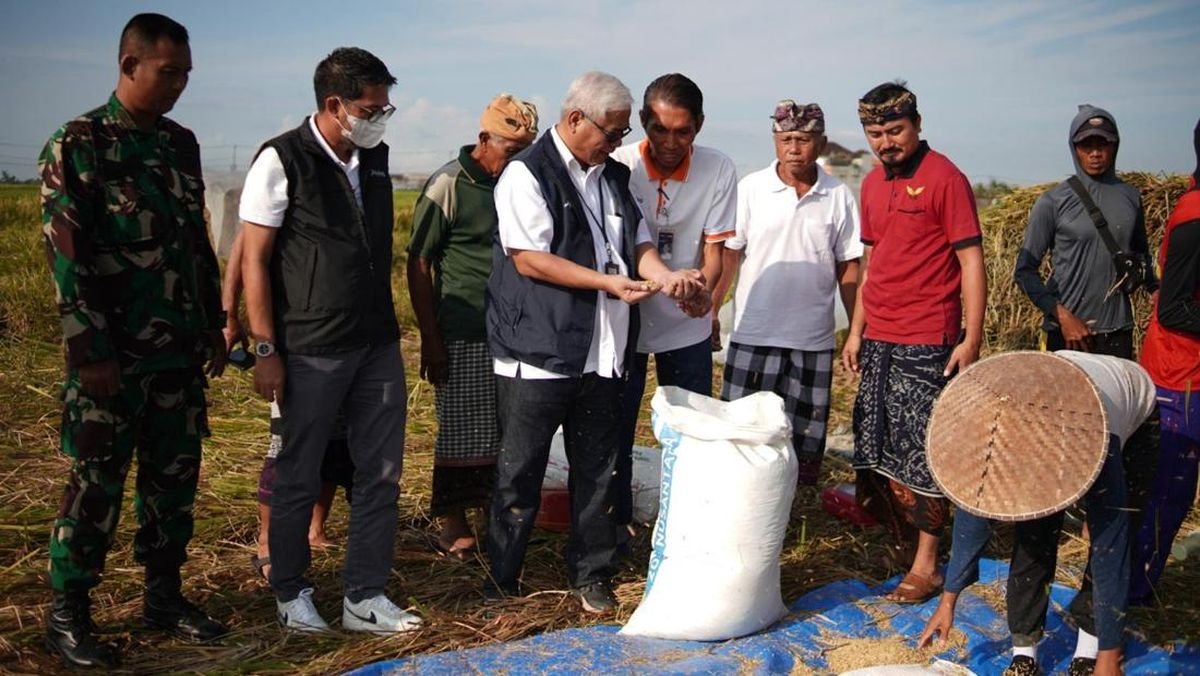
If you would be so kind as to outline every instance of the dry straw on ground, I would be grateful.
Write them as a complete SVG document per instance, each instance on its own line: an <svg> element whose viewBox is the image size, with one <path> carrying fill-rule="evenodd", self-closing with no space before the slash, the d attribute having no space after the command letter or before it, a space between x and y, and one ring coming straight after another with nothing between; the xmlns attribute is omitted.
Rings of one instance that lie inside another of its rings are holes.
<svg viewBox="0 0 1200 676"><path fill-rule="evenodd" d="M248 374L234 372L212 382L210 414L214 435L206 444L195 535L185 573L187 593L232 625L235 633L219 646L194 647L139 628L141 572L132 560L133 514L127 507L103 583L95 592L96 619L126 655L124 670L150 673L196 671L324 674L338 672L378 660L493 644L598 621L622 622L636 606L642 592L648 547L644 531L617 577L618 613L598 620L583 616L566 592L561 535L538 532L530 546L525 580L531 596L485 606L478 591L487 573L481 559L458 564L436 555L429 545L435 531L428 514L434 423L432 389L416 377L419 350L402 274L395 275L396 306L406 329L403 349L408 367L409 417L394 573L388 592L426 617L428 627L411 635L388 638L340 635L317 640L283 635L274 624L274 605L266 587L250 567L255 531L255 487L267 436L267 406L254 396ZM61 361L51 289L40 244L36 193L0 189L0 672L49 673L60 668L41 648L42 618L47 605L45 545L67 466L56 448ZM858 578L874 585L895 572L884 565L885 543L879 531L865 531L832 519L822 511L816 490L799 490L782 560L783 591L788 600L836 579ZM1038 191L1030 188L1011 195L983 213L992 292L987 331L988 350L1028 347L1036 342L1037 317L1008 281L1025 214ZM1200 566L1190 561L1170 565L1163 581L1161 607L1133 612L1134 620L1153 643L1200 636L1200 615L1193 592L1200 584ZM333 548L315 554L311 575L318 588L317 603L331 619L339 605L338 567L343 550ZM1182 188L1182 179L1137 175L1128 177L1144 191L1154 240L1172 199ZM855 384L838 368L835 378L833 428L847 425ZM1085 550L1079 540L1067 538L1062 547L1060 580L1076 581ZM398 195L397 268L401 270L413 195ZM853 480L847 464L831 457L822 476L823 485ZM346 507L339 497L329 529L334 539L344 542ZM644 420L638 431L643 443L651 440ZM1194 515L1184 530L1200 527Z"/></svg>

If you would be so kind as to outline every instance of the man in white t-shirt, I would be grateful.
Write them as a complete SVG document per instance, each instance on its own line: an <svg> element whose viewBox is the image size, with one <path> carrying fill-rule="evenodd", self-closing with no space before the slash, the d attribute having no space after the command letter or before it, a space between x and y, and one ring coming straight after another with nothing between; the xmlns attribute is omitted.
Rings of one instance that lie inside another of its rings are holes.
<svg viewBox="0 0 1200 676"><path fill-rule="evenodd" d="M277 455L269 525L270 582L276 598L278 619L285 628L302 631L328 631L313 602L313 586L304 576L310 560L308 534L310 517L319 492L321 463L340 408L344 415L354 472L353 497L343 570L342 629L383 633L415 629L422 621L393 604L384 593L391 574L406 414L406 388L391 287L393 210L387 146L381 142L390 114L389 89L396 81L382 61L362 48L339 48L320 62L313 78L318 110L296 128L266 142L247 174L239 210L243 226L243 279L250 333L255 340L255 390L280 407L283 444Z"/></svg>
<svg viewBox="0 0 1200 676"><path fill-rule="evenodd" d="M614 152L612 157L630 168L629 190L646 218L651 240L665 264L672 269L701 269L710 292L719 279L725 240L734 235L737 179L734 163L722 153L693 143L704 121L702 92L692 80L676 72L656 78L645 90L640 118L647 137L639 143L623 146ZM640 332L623 394L622 446L617 468L617 522L627 525L632 519L631 466L633 439L644 392L649 354L654 354L658 385L675 385L710 397L712 393L712 323L708 317L691 317L671 299L660 294L640 304Z"/></svg>
<svg viewBox="0 0 1200 676"><path fill-rule="evenodd" d="M861 249L858 207L848 186L821 170L816 161L826 146L824 115L819 105L780 100L772 117L776 158L769 167L744 177L738 185L736 236L724 244L729 253L713 297L722 299L735 271L739 275L734 298L734 321L721 398L730 401L758 391L773 391L782 397L793 424L793 442L800 464L799 483L816 485L825 447L834 347L834 298L839 294L848 317L853 314Z"/></svg>
<svg viewBox="0 0 1200 676"><path fill-rule="evenodd" d="M608 157L628 132L632 98L627 88L613 75L593 71L576 78L569 87L558 123L510 162L493 190L499 231L486 293L485 318L495 371L502 436L488 537L491 575L483 591L490 597L518 594L525 550L540 503L540 492L553 435L561 424L570 467L571 531L565 554L569 582L586 612L600 613L616 607L609 580L616 571L617 527L612 510L615 494L614 471L618 454L620 395L637 329L637 309L632 306L660 292L688 305L694 314L706 314L710 307L699 270L671 271L659 258L639 209L628 190L628 169Z"/></svg>

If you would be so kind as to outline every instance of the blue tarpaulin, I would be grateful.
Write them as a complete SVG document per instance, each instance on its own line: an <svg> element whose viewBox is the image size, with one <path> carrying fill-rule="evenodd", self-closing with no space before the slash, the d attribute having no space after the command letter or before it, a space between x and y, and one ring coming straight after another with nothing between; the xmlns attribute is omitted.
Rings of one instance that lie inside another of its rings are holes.
<svg viewBox="0 0 1200 676"><path fill-rule="evenodd" d="M810 592L790 605L791 614L764 632L739 639L715 643L657 640L617 635L618 626L610 625L558 631L519 641L471 649L378 662L352 672L353 676L381 676L387 674L428 674L497 673L519 674L648 673L681 674L720 673L764 674L787 673L804 666L821 673L831 671L822 653L841 638L901 636L913 643L938 603L935 599L918 606L901 606L884 601L879 595L897 584L898 577L874 588L856 580L835 582ZM982 675L1000 674L1010 661L1010 645L1005 617L969 588L959 599L955 626L967 636L967 647L940 656ZM1126 645L1126 674L1200 674L1200 648L1180 643L1169 648L1149 646L1128 635ZM1075 633L1063 620L1064 610L1076 592L1057 583L1053 586L1045 639L1039 646L1039 661L1047 673L1065 671L1074 651ZM982 564L980 584L993 584L1007 575L1007 564L986 559ZM872 604L874 618L856 602L864 600ZM889 617L883 629L876 618L882 614Z"/></svg>

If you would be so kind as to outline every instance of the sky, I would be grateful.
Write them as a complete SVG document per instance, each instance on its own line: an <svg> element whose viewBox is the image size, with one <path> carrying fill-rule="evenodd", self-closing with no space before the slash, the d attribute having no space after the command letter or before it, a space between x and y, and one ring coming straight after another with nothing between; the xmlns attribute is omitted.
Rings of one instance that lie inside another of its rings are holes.
<svg viewBox="0 0 1200 676"><path fill-rule="evenodd" d="M336 0L164 2L7 0L0 30L0 169L22 178L34 176L37 151L58 125L104 102L117 81L117 38L128 17L145 10L165 13L189 28L194 66L191 81L171 116L197 133L207 170L244 169L261 142L297 125L315 109L311 79L316 63L337 46L360 46L379 56L400 81L390 94L397 109L386 134L394 174L430 172L476 138L479 114L494 94L508 91L538 104L544 131L558 118L562 98L571 79L588 70L605 70L624 80L638 103L648 81L667 72L682 72L697 82L705 94L705 123L697 142L728 153L744 176L774 159L768 118L779 98L819 103L825 111L829 139L852 149L867 148L856 114L857 98L878 83L903 77L918 97L925 139L955 162L973 181L997 180L1020 185L1057 179L1073 171L1066 136L1078 103L1093 103L1115 115L1122 135L1117 169L1190 173L1195 165L1191 134L1200 112L1196 65L1200 56L1200 4L1197 0L1053 2L1048 0L835 2L739 0L565 2L561 0L454 1Z"/></svg>

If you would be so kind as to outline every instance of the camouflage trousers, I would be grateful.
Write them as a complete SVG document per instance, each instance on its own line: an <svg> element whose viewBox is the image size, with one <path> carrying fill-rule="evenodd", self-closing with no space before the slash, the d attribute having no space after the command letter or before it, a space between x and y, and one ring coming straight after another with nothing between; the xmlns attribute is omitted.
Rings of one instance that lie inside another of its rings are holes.
<svg viewBox="0 0 1200 676"><path fill-rule="evenodd" d="M87 590L99 583L107 554L113 543L122 506L124 483L136 451L137 468L134 504L139 525L134 541L135 561L149 568L178 568L186 558L185 548L193 533L193 508L201 458L201 438L208 435L205 395L206 380L198 369L183 369L141 374L122 375L120 393L111 397L93 397L82 391L77 371L69 371L63 391L64 408L61 431L61 450L74 460L50 538L50 579L54 591Z"/></svg>

